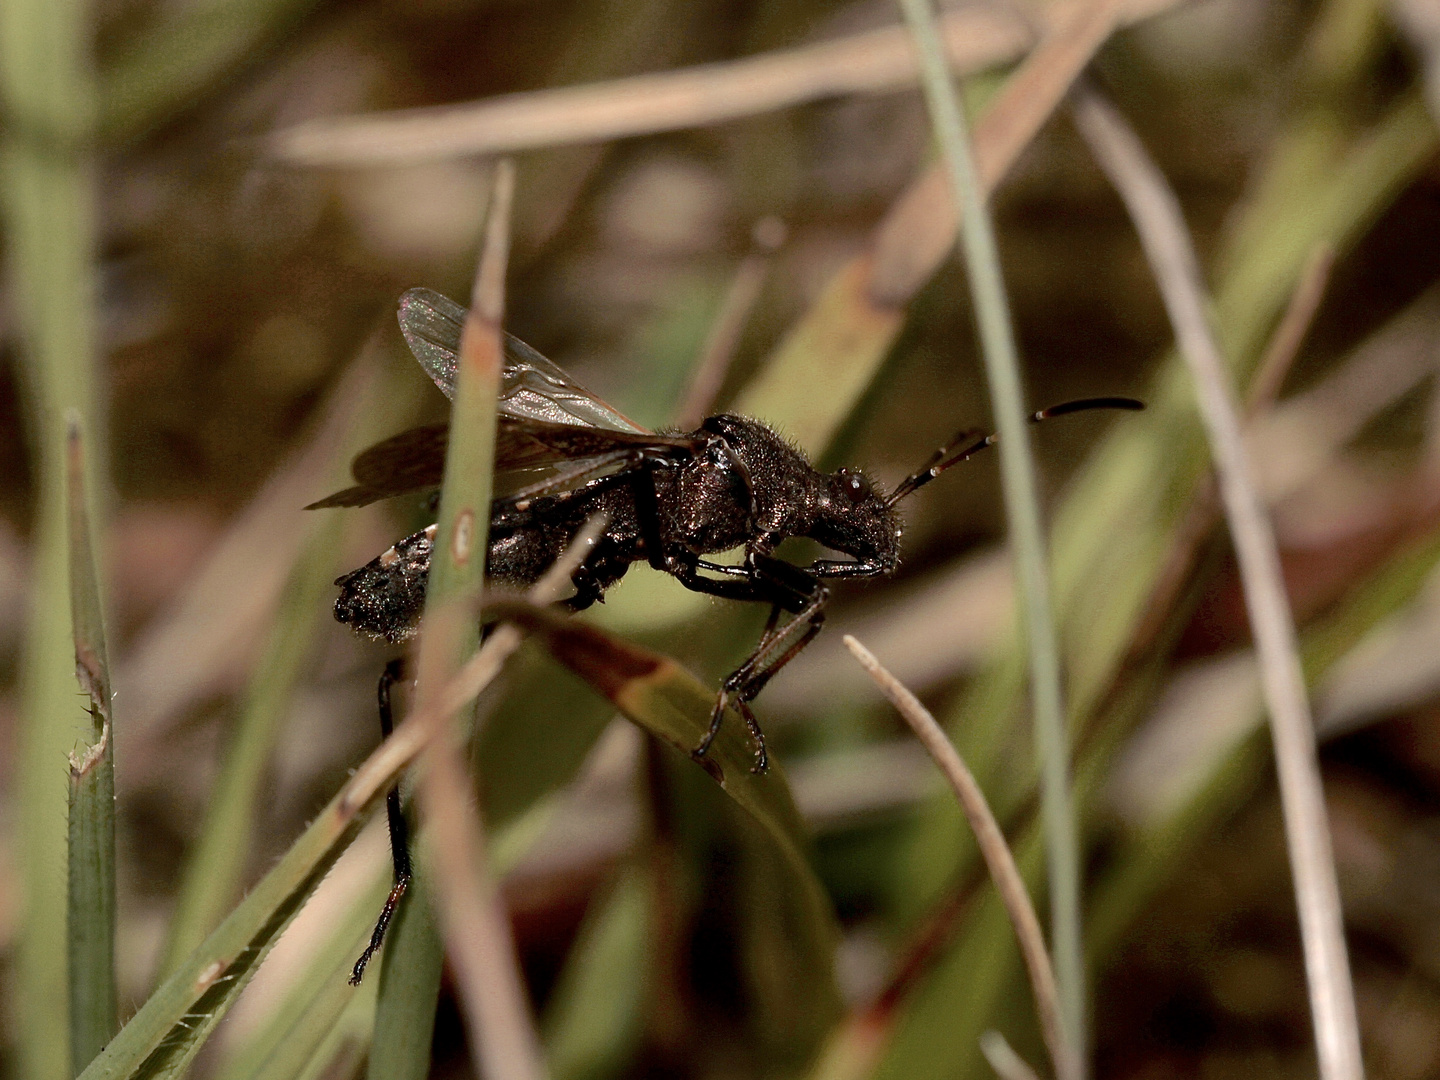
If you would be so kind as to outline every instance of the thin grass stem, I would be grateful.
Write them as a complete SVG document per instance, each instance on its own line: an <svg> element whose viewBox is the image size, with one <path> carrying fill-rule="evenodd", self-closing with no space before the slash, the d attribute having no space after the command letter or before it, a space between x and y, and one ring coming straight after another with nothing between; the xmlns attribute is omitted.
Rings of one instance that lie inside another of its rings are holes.
<svg viewBox="0 0 1440 1080"><path fill-rule="evenodd" d="M853 636L845 635L844 644L908 723L945 776L966 815L982 855L1014 929L1029 976L1042 1031L1058 1080L1073 1080L1081 1074L1081 1064L1064 1027L1056 979L1042 931L1022 875L1002 831L980 787L951 741L929 711Z"/></svg>
<svg viewBox="0 0 1440 1080"><path fill-rule="evenodd" d="M1056 972L1065 1022L1079 1061L1085 1060L1085 982L1081 933L1079 847L1070 787L1069 745L1062 694L1059 654L1035 473L1026 420L1028 412L992 222L971 150L966 119L943 59L930 0L900 0L922 57L923 82L935 132L949 171L955 206L960 210L962 247L976 314L995 421L1000 437L1002 486L1020 595L1018 606L1027 641L1036 749L1041 780L1042 816L1045 830Z"/></svg>
<svg viewBox="0 0 1440 1080"><path fill-rule="evenodd" d="M1320 1076L1326 1080L1359 1080L1364 1073L1336 876L1312 722L1292 616L1283 581L1274 531L1254 482L1229 374L1208 318L1208 299L1177 197L1124 118L1100 95L1090 90L1077 97L1076 116L1082 134L1130 212L1170 316L1181 353L1191 370L1236 554L1262 675L1262 687L1271 726L1309 986Z"/></svg>
<svg viewBox="0 0 1440 1080"><path fill-rule="evenodd" d="M1275 330L1259 362L1246 394L1245 409L1247 417L1268 411L1274 403L1310 329L1328 285L1335 258L1334 246L1322 243L1314 248Z"/></svg>

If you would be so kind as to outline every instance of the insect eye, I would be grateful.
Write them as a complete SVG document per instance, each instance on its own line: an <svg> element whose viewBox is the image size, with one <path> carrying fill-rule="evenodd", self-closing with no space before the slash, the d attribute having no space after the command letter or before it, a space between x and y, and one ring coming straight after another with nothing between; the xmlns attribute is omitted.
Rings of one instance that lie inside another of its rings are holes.
<svg viewBox="0 0 1440 1080"><path fill-rule="evenodd" d="M868 499L872 493L870 485L862 475L842 470L839 477L841 491L852 503L859 504Z"/></svg>

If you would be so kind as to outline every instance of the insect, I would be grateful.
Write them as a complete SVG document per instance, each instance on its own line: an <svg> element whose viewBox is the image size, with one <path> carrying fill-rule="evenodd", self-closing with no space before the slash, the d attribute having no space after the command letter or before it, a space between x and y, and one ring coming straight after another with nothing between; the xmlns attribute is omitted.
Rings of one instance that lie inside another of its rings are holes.
<svg viewBox="0 0 1440 1080"><path fill-rule="evenodd" d="M486 565L487 581L520 588L535 583L594 514L604 513L609 524L586 560L572 575L575 592L566 603L577 611L594 604L638 560L671 575L688 589L722 598L770 605L769 619L752 654L720 685L706 734L692 754L702 759L713 743L728 707L739 713L754 740L756 772L767 768L764 736L750 704L769 681L821 631L830 594L826 580L877 577L897 568L902 528L896 504L945 471L995 443L997 436L967 429L886 495L858 469L818 472L801 452L760 420L733 414L712 415L691 433L649 432L578 385L568 373L508 334L498 409L495 488ZM339 578L335 618L372 637L400 644L416 634L436 530L433 525L402 540L370 563ZM352 464L356 484L308 507L354 506L439 485L443 474L448 428L438 425L405 431L362 452ZM441 391L453 398L465 308L429 289L411 289L399 301L399 322L410 349ZM397 885L368 948L351 976L357 983L411 874L398 793L387 798ZM801 566L776 557L777 546L791 537L808 537L846 558L823 558ZM1139 409L1142 404L1130 398L1104 397L1075 401L1033 414L1032 421L1089 409ZM381 677L378 694L383 732L391 729L391 691L402 670L393 660ZM739 565L721 564L704 556L743 548Z"/></svg>

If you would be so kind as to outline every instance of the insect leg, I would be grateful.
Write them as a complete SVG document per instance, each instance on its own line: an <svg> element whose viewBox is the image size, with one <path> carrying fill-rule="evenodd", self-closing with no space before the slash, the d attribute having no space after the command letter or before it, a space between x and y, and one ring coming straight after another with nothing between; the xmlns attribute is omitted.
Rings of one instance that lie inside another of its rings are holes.
<svg viewBox="0 0 1440 1080"><path fill-rule="evenodd" d="M829 592L823 583L805 571L783 561L753 553L747 561L748 579L744 581L717 581L693 575L699 584L690 587L735 599L768 600L773 606L764 634L746 661L725 679L717 698L706 735L692 755L699 758L707 753L721 727L725 708L733 706L745 721L756 743L756 772L763 772L769 760L762 732L748 703L758 695L771 678L809 644L822 629ZM781 610L795 612L795 617L782 626L777 625ZM791 641L797 630L801 636Z"/></svg>
<svg viewBox="0 0 1440 1080"><path fill-rule="evenodd" d="M369 962L380 947L400 900L411 882L413 873L408 844L408 827L402 812L398 782L387 791L386 806L394 874L392 888L387 897L368 944L354 965L349 981L351 985L359 985ZM393 730L391 692L395 683L404 679L404 658L394 658L387 663L381 675L377 689L380 722L383 736L388 738Z"/></svg>

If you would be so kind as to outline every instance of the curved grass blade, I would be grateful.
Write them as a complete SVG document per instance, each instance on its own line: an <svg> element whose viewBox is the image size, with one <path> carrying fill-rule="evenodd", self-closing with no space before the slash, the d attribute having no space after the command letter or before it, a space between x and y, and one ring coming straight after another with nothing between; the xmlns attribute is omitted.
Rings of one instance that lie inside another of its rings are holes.
<svg viewBox="0 0 1440 1080"><path fill-rule="evenodd" d="M75 646L76 675L87 699L92 728L88 740L70 755L69 855L67 929L71 1059L73 1072L78 1074L115 1034L118 1024L115 948L116 926L114 757L113 697L110 684L103 615L86 505L85 456L79 413L71 409L67 414L66 479L72 624Z"/></svg>

